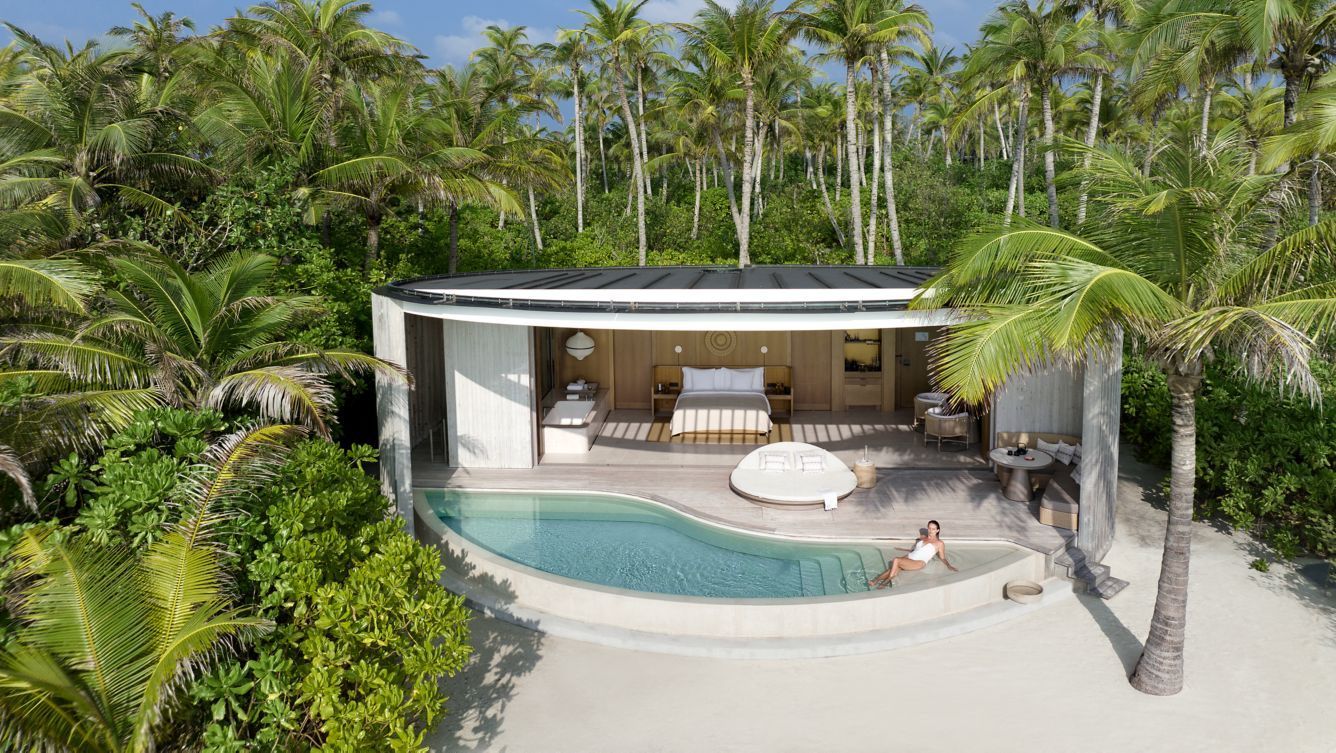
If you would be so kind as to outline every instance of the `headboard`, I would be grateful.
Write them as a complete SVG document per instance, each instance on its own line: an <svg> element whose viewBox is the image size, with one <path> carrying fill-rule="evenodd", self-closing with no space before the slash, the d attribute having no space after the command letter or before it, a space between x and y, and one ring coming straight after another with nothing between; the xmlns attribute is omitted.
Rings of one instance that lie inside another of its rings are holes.
<svg viewBox="0 0 1336 753"><path fill-rule="evenodd" d="M767 390L771 390L771 385L778 384L785 385L791 393L792 387L792 367L785 365L764 366L764 380ZM672 365L655 365L652 370L652 386L661 383L665 385L674 384L681 385L683 381L682 372L682 366ZM702 368L720 368L711 366Z"/></svg>

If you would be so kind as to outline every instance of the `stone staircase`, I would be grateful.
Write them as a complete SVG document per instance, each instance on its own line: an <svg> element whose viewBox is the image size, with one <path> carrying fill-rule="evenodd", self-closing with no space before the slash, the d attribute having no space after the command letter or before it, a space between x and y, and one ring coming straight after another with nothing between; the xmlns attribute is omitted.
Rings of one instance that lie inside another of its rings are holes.
<svg viewBox="0 0 1336 753"><path fill-rule="evenodd" d="M1078 584L1078 588L1106 600L1111 599L1130 584L1126 581L1112 576L1108 566L1095 562L1089 562L1084 552L1071 543L1065 551L1055 556L1055 563L1066 568L1068 577Z"/></svg>

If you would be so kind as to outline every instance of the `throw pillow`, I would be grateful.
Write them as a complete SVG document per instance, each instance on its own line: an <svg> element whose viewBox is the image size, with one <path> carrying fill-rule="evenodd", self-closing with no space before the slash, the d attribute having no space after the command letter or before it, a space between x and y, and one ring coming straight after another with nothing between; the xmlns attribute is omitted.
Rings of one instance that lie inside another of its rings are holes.
<svg viewBox="0 0 1336 753"><path fill-rule="evenodd" d="M1048 442L1042 439L1038 439L1036 446L1038 450L1048 453L1056 458L1059 450L1059 443Z"/></svg>
<svg viewBox="0 0 1336 753"><path fill-rule="evenodd" d="M1072 468L1070 474L1071 479L1075 484L1080 485L1081 483L1081 465L1079 461L1072 463Z"/></svg>
<svg viewBox="0 0 1336 753"><path fill-rule="evenodd" d="M1058 444L1055 456L1058 462L1065 464L1070 464L1074 456L1075 446L1067 443L1061 440Z"/></svg>

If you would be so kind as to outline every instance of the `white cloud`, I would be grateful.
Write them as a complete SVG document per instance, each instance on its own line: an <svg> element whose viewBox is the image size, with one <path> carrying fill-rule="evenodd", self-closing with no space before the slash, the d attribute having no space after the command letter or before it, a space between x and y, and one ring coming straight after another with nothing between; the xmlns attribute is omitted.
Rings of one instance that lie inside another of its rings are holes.
<svg viewBox="0 0 1336 753"><path fill-rule="evenodd" d="M642 8L641 15L645 20L655 23L672 22L686 22L691 21L696 12L705 6L703 0L651 0ZM738 0L719 0L720 4L726 7L735 7Z"/></svg>
<svg viewBox="0 0 1336 753"><path fill-rule="evenodd" d="M458 63L465 62L473 52L485 45L484 31L490 26L509 28L515 25L504 19L488 19L470 15L461 19L462 34L438 35L434 38L434 52L447 63ZM530 44L537 44L554 41L556 37L556 30L551 28L527 26L526 31Z"/></svg>
<svg viewBox="0 0 1336 753"><path fill-rule="evenodd" d="M402 18L399 13L393 10L381 10L373 13L369 18L369 25L373 27L392 26L398 26L402 25Z"/></svg>

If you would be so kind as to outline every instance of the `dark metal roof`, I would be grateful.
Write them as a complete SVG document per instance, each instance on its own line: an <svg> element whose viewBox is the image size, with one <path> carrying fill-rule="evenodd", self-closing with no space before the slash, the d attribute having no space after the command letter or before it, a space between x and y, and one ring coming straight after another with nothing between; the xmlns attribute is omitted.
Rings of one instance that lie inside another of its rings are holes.
<svg viewBox="0 0 1336 753"><path fill-rule="evenodd" d="M917 288L940 271L935 267L909 267L810 265L768 265L743 268L674 266L656 267L622 267L502 271L425 277L389 284L389 288L401 290L441 289L476 290L604 290L820 289Z"/></svg>

